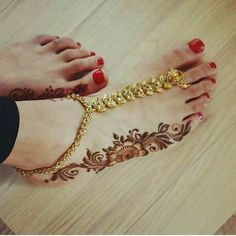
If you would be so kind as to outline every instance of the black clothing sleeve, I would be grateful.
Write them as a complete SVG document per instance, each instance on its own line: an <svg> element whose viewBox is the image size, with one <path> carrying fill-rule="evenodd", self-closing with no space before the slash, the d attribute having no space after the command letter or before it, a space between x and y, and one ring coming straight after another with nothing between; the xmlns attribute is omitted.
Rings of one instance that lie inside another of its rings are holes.
<svg viewBox="0 0 236 236"><path fill-rule="evenodd" d="M14 146L17 137L19 125L19 114L18 109L16 104L11 98L5 97L0 97L0 164L5 161L11 152Z"/></svg>

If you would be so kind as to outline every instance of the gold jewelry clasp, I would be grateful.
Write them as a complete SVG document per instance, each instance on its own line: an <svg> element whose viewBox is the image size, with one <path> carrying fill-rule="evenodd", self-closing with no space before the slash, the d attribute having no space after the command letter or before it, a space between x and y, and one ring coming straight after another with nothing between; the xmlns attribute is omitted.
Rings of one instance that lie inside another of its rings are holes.
<svg viewBox="0 0 236 236"><path fill-rule="evenodd" d="M178 87L186 89L187 88L191 86L190 84L186 84L184 81L184 77L183 72L179 71L181 70L173 69L171 68L169 72L167 72L167 81L165 82L169 83L173 86L178 86Z"/></svg>

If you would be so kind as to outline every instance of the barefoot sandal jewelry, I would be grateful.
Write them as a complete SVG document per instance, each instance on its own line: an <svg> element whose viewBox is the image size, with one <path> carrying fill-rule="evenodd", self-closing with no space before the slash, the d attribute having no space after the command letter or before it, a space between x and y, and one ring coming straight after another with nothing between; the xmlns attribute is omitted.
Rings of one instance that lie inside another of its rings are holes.
<svg viewBox="0 0 236 236"><path fill-rule="evenodd" d="M16 171L22 175L26 176L41 175L49 174L54 173L60 168L76 150L79 146L82 138L86 132L93 112L97 112L99 113L104 112L108 109L116 107L117 105L121 105L135 100L135 98L142 98L146 96L150 96L156 93L161 93L165 91L169 90L175 86L185 89L191 86L191 85L184 82L184 77L182 72L178 70L174 69L170 69L170 71L151 78L151 79L138 83L133 84L127 86L121 90L110 94L106 94L101 97L96 97L90 105L86 98L74 93L67 96L68 99L72 99L81 103L85 110L85 113L80 126L77 133L76 137L71 145L53 165L49 167L44 167L31 170L27 170L16 168Z"/></svg>

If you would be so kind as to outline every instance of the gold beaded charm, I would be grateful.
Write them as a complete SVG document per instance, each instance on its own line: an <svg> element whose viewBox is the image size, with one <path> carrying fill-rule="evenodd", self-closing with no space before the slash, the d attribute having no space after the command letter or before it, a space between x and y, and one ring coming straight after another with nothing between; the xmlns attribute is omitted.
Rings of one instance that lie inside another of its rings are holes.
<svg viewBox="0 0 236 236"><path fill-rule="evenodd" d="M130 85L126 86L122 91L122 93L124 97L128 102L133 101L134 101L135 97L135 95L133 93Z"/></svg>

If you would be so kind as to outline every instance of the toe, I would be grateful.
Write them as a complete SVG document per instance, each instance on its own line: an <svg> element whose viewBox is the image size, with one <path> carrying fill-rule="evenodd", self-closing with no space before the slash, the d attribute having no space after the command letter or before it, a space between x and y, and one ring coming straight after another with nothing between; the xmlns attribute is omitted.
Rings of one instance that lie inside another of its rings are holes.
<svg viewBox="0 0 236 236"><path fill-rule="evenodd" d="M214 86L212 82L213 78L211 78L202 81L195 85L190 87L193 90L186 92L185 97L186 99L184 107L185 107L185 112L183 118L184 121L192 119L194 117L196 117L198 121L202 120L202 111L207 108L208 104L210 100L210 96L209 91L211 86L211 88Z"/></svg>
<svg viewBox="0 0 236 236"><path fill-rule="evenodd" d="M59 54L60 59L66 62L69 62L76 59L83 58L95 55L92 53L94 52L86 51L88 50L78 49L68 49L64 51Z"/></svg>
<svg viewBox="0 0 236 236"><path fill-rule="evenodd" d="M202 94L197 97L193 98L190 98L192 99L186 101L188 107L189 106L194 112L198 112L197 111L205 109L207 107L208 103L210 100L210 96L208 92L206 92Z"/></svg>
<svg viewBox="0 0 236 236"><path fill-rule="evenodd" d="M89 78L88 89L88 94L90 94L95 93L99 91L103 88L108 84L108 77L104 70L101 69L97 69L97 70L92 71L88 77Z"/></svg>
<svg viewBox="0 0 236 236"><path fill-rule="evenodd" d="M183 95L184 94L186 98L186 100L192 99L191 98L199 96L199 95L212 90L214 87L216 83L216 80L214 78L210 77L204 79L199 81L199 82L194 84L187 89L182 91Z"/></svg>
<svg viewBox="0 0 236 236"><path fill-rule="evenodd" d="M81 95L82 96L89 95L95 93L99 91L107 85L108 81L108 77L105 72L105 71L100 69L96 69L81 79L80 78L79 83L78 85L78 81L73 81L69 82L73 92Z"/></svg>
<svg viewBox="0 0 236 236"><path fill-rule="evenodd" d="M192 114L191 114L183 118L183 125L188 128L188 131L192 131L193 130L203 121L204 117L202 112L197 112Z"/></svg>
<svg viewBox="0 0 236 236"><path fill-rule="evenodd" d="M64 97L69 94L74 93L84 96L89 95L95 93L99 91L107 85L108 81L108 77L104 70L98 69L96 69L85 76L81 79L72 81L61 81L55 88L50 86L49 88L44 91L38 91L36 99L42 100L41 99L59 98Z"/></svg>
<svg viewBox="0 0 236 236"><path fill-rule="evenodd" d="M36 44L38 44L42 46L47 44L57 39L59 39L59 37L57 36L48 35L44 34L46 35L38 35L34 37L31 41L32 42Z"/></svg>
<svg viewBox="0 0 236 236"><path fill-rule="evenodd" d="M53 41L45 46L45 50L50 51L52 51L58 54L63 51L67 49L74 49L80 47L73 39L64 37Z"/></svg>
<svg viewBox="0 0 236 236"><path fill-rule="evenodd" d="M216 74L216 64L213 62L209 62L211 63L203 63L197 66L190 69L184 73L185 79L186 77L186 82L190 83L194 83L201 79L208 77L213 76Z"/></svg>
<svg viewBox="0 0 236 236"><path fill-rule="evenodd" d="M187 65L196 62L202 55L203 50L204 52L204 43L199 39L194 39L184 44L173 49L173 50L166 54L161 57L161 63L167 67L172 68L180 68Z"/></svg>
<svg viewBox="0 0 236 236"><path fill-rule="evenodd" d="M96 56L93 56L89 57L80 59L76 59L70 62L65 64L65 65L62 69L63 76L68 80L73 80L78 73L96 69L100 68L101 69L103 67L104 63L104 59L101 57Z"/></svg>

